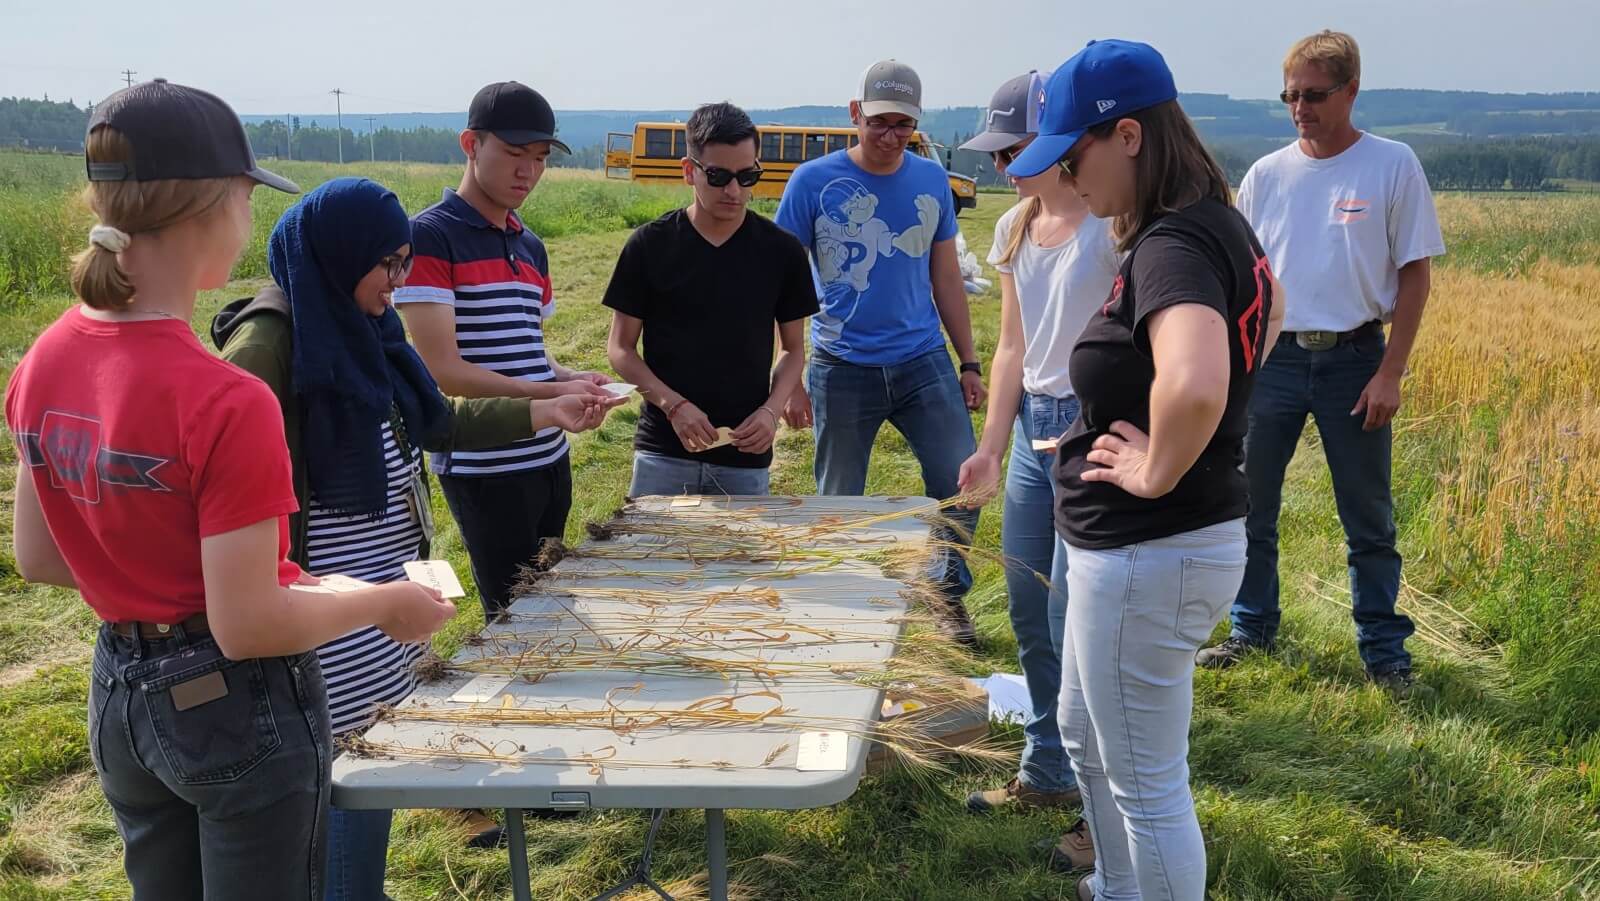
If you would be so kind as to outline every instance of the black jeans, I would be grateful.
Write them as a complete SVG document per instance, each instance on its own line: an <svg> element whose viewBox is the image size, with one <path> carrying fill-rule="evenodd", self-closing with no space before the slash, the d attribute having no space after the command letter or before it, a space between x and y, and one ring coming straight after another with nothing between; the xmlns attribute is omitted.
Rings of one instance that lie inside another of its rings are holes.
<svg viewBox="0 0 1600 901"><path fill-rule="evenodd" d="M322 899L332 749L325 684L314 652L288 657L232 661L223 656L209 635L189 636L176 626L172 637L154 640L123 637L103 624L96 644L89 700L89 741L92 759L125 846L124 867L138 901L197 899ZM181 710L197 685L206 685L209 699Z"/></svg>
<svg viewBox="0 0 1600 901"><path fill-rule="evenodd" d="M492 619L510 605L521 566L534 566L544 540L563 536L572 501L572 482L570 458L566 457L540 469L495 476L438 476L439 484L462 536L487 620Z"/></svg>

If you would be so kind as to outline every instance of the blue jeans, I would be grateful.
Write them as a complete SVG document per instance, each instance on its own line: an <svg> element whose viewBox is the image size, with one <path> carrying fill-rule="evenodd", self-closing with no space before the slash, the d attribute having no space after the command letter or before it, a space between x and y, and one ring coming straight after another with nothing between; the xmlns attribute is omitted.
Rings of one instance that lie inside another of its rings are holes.
<svg viewBox="0 0 1600 901"><path fill-rule="evenodd" d="M170 636L154 640L122 637L102 624L93 655L87 730L91 758L125 846L124 867L136 901L211 898L314 901L322 897L332 749L324 680L315 653L237 661L226 659L208 634L188 634L179 625Z"/></svg>
<svg viewBox="0 0 1600 901"><path fill-rule="evenodd" d="M975 437L954 366L943 348L890 366L857 366L816 348L808 367L808 387L813 407L816 450L814 469L820 495L857 496L864 494L871 450L880 428L886 420L902 434L918 461L927 495L942 500L957 496L959 466L976 450ZM959 553L949 552L939 563L933 577L944 593L959 601L972 586L972 574ZM953 508L944 513L961 530L935 529L938 537L969 546L981 511Z"/></svg>
<svg viewBox="0 0 1600 901"><path fill-rule="evenodd" d="M1068 578L1072 597L1064 643L1061 705L1062 735L1079 781L1096 856L1093 896L1099 901L1202 901L1205 891L1206 853L1189 786L1188 743L1192 712L1194 656L1238 592L1245 564L1245 525L1237 519L1183 533L1102 551L1068 547Z"/></svg>
<svg viewBox="0 0 1600 901"><path fill-rule="evenodd" d="M1031 700L1031 716L1024 728L1025 743L1018 776L1023 784L1040 791L1061 792L1077 785L1059 737L1058 714L1061 675L1061 653L1066 613L1066 551L1054 528L1054 482L1050 472L1055 455L1033 451L1032 440L1059 438L1079 415L1078 399L1027 394L1023 395L1007 470L1002 528L1002 543L1011 622L1018 646L1018 657Z"/></svg>
<svg viewBox="0 0 1600 901"><path fill-rule="evenodd" d="M1381 334L1352 340L1327 351L1313 352L1299 347L1289 335L1281 340L1258 375L1250 405L1245 457L1251 504L1247 524L1249 547L1244 581L1232 609L1232 636L1260 645L1273 642L1280 623L1278 525L1284 477L1308 415L1316 422L1331 475L1337 510L1346 535L1348 572L1360 655L1368 671L1377 674L1410 667L1411 660L1403 642L1415 632L1412 620L1395 610L1403 563L1397 549L1391 485L1392 428L1363 431L1363 416L1350 413L1381 362L1385 346Z"/></svg>
<svg viewBox="0 0 1600 901"><path fill-rule="evenodd" d="M760 496L769 494L770 471L767 467L751 468L734 467L701 463L644 451L635 451L632 479L628 497L699 495Z"/></svg>
<svg viewBox="0 0 1600 901"><path fill-rule="evenodd" d="M347 810L330 807L326 901L383 901L386 858L393 810Z"/></svg>

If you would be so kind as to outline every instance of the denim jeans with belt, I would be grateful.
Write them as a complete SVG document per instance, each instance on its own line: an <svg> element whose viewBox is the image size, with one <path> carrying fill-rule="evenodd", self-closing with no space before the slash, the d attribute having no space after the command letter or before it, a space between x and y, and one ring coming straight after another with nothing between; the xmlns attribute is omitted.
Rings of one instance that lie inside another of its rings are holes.
<svg viewBox="0 0 1600 901"><path fill-rule="evenodd" d="M1397 548L1391 484L1392 428L1388 425L1373 431L1363 430L1364 414L1350 413L1382 361L1386 345L1381 333L1374 332L1317 353L1300 347L1291 334L1282 337L1258 375L1251 398L1245 450L1251 507L1247 522L1249 546L1246 575L1232 609L1232 635L1254 644L1269 644L1275 639L1281 615L1278 564L1278 524L1284 478L1308 416L1315 421L1330 472L1337 510L1346 536L1348 572L1359 652L1366 669L1374 674L1409 668L1412 662L1404 642L1415 631L1411 619L1395 610L1403 563Z"/></svg>
<svg viewBox="0 0 1600 901"><path fill-rule="evenodd" d="M1046 395L1023 394L1006 474L1001 538L1011 622L1018 647L1018 658L1031 701L1031 714L1023 729L1025 740L1018 777L1027 787L1048 792L1063 792L1077 785L1062 745L1058 724L1062 644L1067 604L1065 547L1054 528L1054 480L1050 472L1055 454L1034 451L1032 441L1058 439L1076 419L1080 410L1076 397L1058 398Z"/></svg>
<svg viewBox="0 0 1600 901"><path fill-rule="evenodd" d="M943 348L897 364L874 366L852 364L817 348L809 364L807 382L814 413L816 451L814 466L819 495L854 496L864 494L870 456L877 434L886 420L901 433L918 461L927 496L942 500L957 496L960 465L977 449L973 429L954 365ZM972 586L972 574L959 553L946 552L936 566L932 577L946 595L959 601ZM959 529L936 529L937 537L969 546L980 516L977 509L952 508L944 513Z"/></svg>
<svg viewBox="0 0 1600 901"><path fill-rule="evenodd" d="M1205 846L1194 809L1187 762L1195 651L1208 637L1237 593L1245 565L1246 538L1243 518L1203 528L1108 550L1069 548L1067 578L1071 597L1064 646L1061 709L1063 739L1078 779L1096 855L1096 871L1092 886L1097 901L1203 901L1206 875Z"/></svg>
<svg viewBox="0 0 1600 901"><path fill-rule="evenodd" d="M151 639L121 636L103 624L96 643L90 688L88 737L93 763L125 844L124 865L137 901L321 899L332 752L325 684L314 651L294 656L233 661L223 656L212 637L174 626L170 637Z"/></svg>
<svg viewBox="0 0 1600 901"><path fill-rule="evenodd" d="M635 451L632 476L628 497L699 495L762 496L769 494L770 470L766 467L736 467L698 462L645 451Z"/></svg>

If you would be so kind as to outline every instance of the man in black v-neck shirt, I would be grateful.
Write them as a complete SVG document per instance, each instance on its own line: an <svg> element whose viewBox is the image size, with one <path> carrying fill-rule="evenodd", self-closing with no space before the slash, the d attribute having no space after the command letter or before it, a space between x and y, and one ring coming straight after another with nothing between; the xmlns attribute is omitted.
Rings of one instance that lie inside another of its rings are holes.
<svg viewBox="0 0 1600 901"><path fill-rule="evenodd" d="M758 131L745 112L729 103L700 106L686 123L688 156L683 160L684 180L694 188L694 203L638 228L624 246L602 302L614 312L608 347L609 362L624 380L637 386L647 402L638 424L630 496L697 494L767 495L771 450L783 404L799 385L804 364L804 321L819 308L806 252L798 240L763 217L747 212L751 189L760 177ZM773 335L776 330L781 346L774 366Z"/></svg>

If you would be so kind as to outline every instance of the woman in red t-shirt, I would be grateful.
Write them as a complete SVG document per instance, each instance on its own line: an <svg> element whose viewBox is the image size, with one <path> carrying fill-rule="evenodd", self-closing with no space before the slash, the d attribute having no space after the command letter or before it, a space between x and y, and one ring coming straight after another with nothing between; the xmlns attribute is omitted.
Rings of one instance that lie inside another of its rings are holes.
<svg viewBox="0 0 1600 901"><path fill-rule="evenodd" d="M188 326L198 291L222 287L251 233L249 196L256 183L295 193L294 184L257 167L238 117L211 94L157 80L120 91L97 106L86 136L90 205L100 220L73 269L73 288L81 301L44 332L20 362L7 389L5 415L20 450L14 525L15 554L24 579L76 588L103 621L96 645L89 701L89 741L94 764L124 840L126 871L137 898L320 899L332 751L324 681L312 648L368 624L403 642L427 638L455 611L433 591L408 581L334 595L307 591L316 582L287 561L287 515L297 509L279 404L263 382L206 352Z"/></svg>

